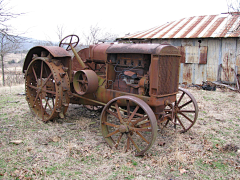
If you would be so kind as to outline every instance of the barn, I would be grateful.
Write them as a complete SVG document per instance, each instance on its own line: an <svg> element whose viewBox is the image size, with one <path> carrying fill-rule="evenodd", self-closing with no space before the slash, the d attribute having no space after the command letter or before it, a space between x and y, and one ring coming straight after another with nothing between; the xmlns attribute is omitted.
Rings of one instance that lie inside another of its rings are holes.
<svg viewBox="0 0 240 180"><path fill-rule="evenodd" d="M234 13L228 13L217 15L209 15L190 17L181 19L158 26L138 33L126 35L124 37L118 38L118 41L124 43L152 43L157 44L168 43L177 47L182 52L179 81L180 83L195 84L202 84L203 81L210 81L214 82L216 81L231 84L237 84L240 71L240 15L239 11Z"/></svg>

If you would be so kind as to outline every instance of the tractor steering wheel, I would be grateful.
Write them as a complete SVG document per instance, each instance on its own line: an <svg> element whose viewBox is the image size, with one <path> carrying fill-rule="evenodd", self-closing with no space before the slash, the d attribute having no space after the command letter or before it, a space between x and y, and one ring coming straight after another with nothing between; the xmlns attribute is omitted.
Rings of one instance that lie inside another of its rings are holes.
<svg viewBox="0 0 240 180"><path fill-rule="evenodd" d="M77 46L79 42L79 37L76 35L69 35L67 36L60 41L59 46L60 47L64 47L64 45L68 45L67 46L66 50L68 51Z"/></svg>

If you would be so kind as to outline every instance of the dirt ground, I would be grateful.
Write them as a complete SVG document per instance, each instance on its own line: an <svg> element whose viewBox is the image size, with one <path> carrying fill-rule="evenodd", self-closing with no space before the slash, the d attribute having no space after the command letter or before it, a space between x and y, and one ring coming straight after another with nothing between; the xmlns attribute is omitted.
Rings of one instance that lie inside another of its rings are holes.
<svg viewBox="0 0 240 180"><path fill-rule="evenodd" d="M142 157L135 157L131 151L126 153L121 149L110 149L103 139L100 130L100 113L89 111L81 105L70 105L65 119L60 119L46 123L44 123L31 114L24 96L24 86L22 86L0 88L0 179L177 179L240 179L240 148L240 93L233 92L226 89L218 89L215 91L208 91L193 89L187 89L193 94L197 101L199 108L199 115L196 123L188 132L181 134L170 127L158 130L158 135L156 141L151 149Z"/></svg>

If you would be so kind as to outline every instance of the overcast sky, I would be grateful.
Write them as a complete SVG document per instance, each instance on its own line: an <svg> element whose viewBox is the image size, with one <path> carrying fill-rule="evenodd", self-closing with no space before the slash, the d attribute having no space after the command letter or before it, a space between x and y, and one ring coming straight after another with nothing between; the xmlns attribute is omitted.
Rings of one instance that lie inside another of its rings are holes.
<svg viewBox="0 0 240 180"><path fill-rule="evenodd" d="M163 24L169 22L188 17L204 15L211 15L220 14L228 11L226 0L144 0L71 0L11 0L10 4L15 12L27 13L11 21L12 26L20 32L26 32L24 36L42 40L58 41L57 33L57 26L64 25L64 35L75 34L81 36L83 32L87 33L87 30L92 26L98 26L106 32L110 32L116 34L120 37L128 33L132 33L149 29Z"/></svg>

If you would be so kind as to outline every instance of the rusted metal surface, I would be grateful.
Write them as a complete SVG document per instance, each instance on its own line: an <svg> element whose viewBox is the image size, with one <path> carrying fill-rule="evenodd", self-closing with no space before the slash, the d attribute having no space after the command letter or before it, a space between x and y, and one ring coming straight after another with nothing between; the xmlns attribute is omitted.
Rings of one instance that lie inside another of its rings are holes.
<svg viewBox="0 0 240 180"><path fill-rule="evenodd" d="M50 61L46 58L37 57L30 63L27 70L25 74L25 79L26 99L29 105L30 109L44 121L47 121L57 117L64 118L64 114L66 113L68 107L69 101L69 97L66 92L70 90L70 86L69 79L67 73L63 71L63 66L60 62L59 64L54 61Z"/></svg>
<svg viewBox="0 0 240 180"><path fill-rule="evenodd" d="M162 124L163 122L166 127L171 120L175 127L180 124L179 128L181 133L182 132L183 133L189 130L195 123L197 119L198 115L198 106L196 100L191 93L186 90L187 89L179 88L179 93L176 102L173 104L169 103L165 108L166 116L164 116L159 120ZM191 114L191 116L186 116L186 114Z"/></svg>
<svg viewBox="0 0 240 180"><path fill-rule="evenodd" d="M206 47L200 47L199 50L200 50L199 55L199 64L207 64L207 56L208 48Z"/></svg>
<svg viewBox="0 0 240 180"><path fill-rule="evenodd" d="M116 44L109 47L106 52L109 53L127 53L144 54L169 55L173 55L180 56L179 51L174 47L168 44L161 44L163 45L155 44Z"/></svg>
<svg viewBox="0 0 240 180"><path fill-rule="evenodd" d="M218 15L212 15L198 16L190 17L182 19L167 23L158 27L152 28L151 29L121 37L119 39L131 40L132 39L152 39L161 38L165 39L176 38L206 38L210 37L214 38L219 37L240 37L240 30L239 25L240 21L239 14L222 14Z"/></svg>
<svg viewBox="0 0 240 180"><path fill-rule="evenodd" d="M193 46L178 46L180 47L176 47L180 50L181 58L181 63L194 63L203 64L207 64L207 57L208 47L204 46L199 47Z"/></svg>
<svg viewBox="0 0 240 180"><path fill-rule="evenodd" d="M165 94L170 94L176 92L177 92L178 88L179 70L179 68L180 62L179 64L179 59L174 58L166 57L153 56L151 65L150 69L151 73L150 78L150 94L153 96L157 96ZM172 79L175 79L175 81L172 81ZM159 76L154 76L155 74Z"/></svg>
<svg viewBox="0 0 240 180"><path fill-rule="evenodd" d="M81 58L84 63L88 61L86 60L89 59L89 48L85 48L78 52L78 54ZM82 70L81 66L78 62L77 58L74 56L72 62L72 70L75 71Z"/></svg>
<svg viewBox="0 0 240 180"><path fill-rule="evenodd" d="M45 57L49 55L50 52L50 55L57 58L64 57L71 57L69 53L64 49L60 47L50 46L37 46L33 48L29 50L29 51L25 59L23 67L23 73L27 68L29 63L32 61L33 57L39 56L37 57L42 57L42 52L46 52L45 55Z"/></svg>
<svg viewBox="0 0 240 180"><path fill-rule="evenodd" d="M196 102L192 95L182 89L183 94L178 97L179 72L180 60L181 55L177 48L167 43L161 44L106 44L92 45L88 49L84 49L77 53L73 47L71 40L67 46L71 48L76 57L66 62L66 58L60 57L53 57L42 51L40 57L34 55L31 49L28 57L32 55L33 61L27 64L26 79L26 88L27 100L33 112L39 116L44 122L58 117L63 118L69 103L82 104L89 108L96 110L100 109L104 106L101 116L101 125L103 137L110 146L115 148L126 145L126 151L134 150L136 155L142 155L151 148L156 138L157 132L157 121L162 124L166 120L178 127L185 132L192 127L196 120L198 113ZM181 105L184 97L191 98ZM184 121L191 122L191 125L184 125ZM166 107L174 107L171 109L166 109Z"/></svg>
<svg viewBox="0 0 240 180"><path fill-rule="evenodd" d="M180 63L185 63L186 58L185 51L185 47L183 46L179 46L177 47L180 52L181 56L180 61Z"/></svg>
<svg viewBox="0 0 240 180"><path fill-rule="evenodd" d="M237 42L233 39L223 39L222 48L222 63L219 64L222 64L222 71L223 69L221 76L222 74L221 79L223 81L234 82L235 76L234 78L234 74L232 70L233 69L235 69L236 53L236 46L235 48L232 44Z"/></svg>
<svg viewBox="0 0 240 180"><path fill-rule="evenodd" d="M122 96L114 99L108 102L108 103L104 108L101 115L101 128L103 136L110 147L114 147L117 148L126 144L127 144L126 151L130 151L130 142L136 150L135 152L137 156L143 155L147 150L151 148L156 138L157 134L157 123L155 115L152 110L145 102L138 98L131 96ZM120 113L121 109L119 107L124 103L127 108L125 115ZM138 114L136 110L141 109L142 114ZM135 104L134 111L129 107ZM122 142L125 137L123 139L123 135L127 137L126 141ZM137 138L140 136L142 138Z"/></svg>
<svg viewBox="0 0 240 180"><path fill-rule="evenodd" d="M236 83L236 79L234 75L230 70L232 68L240 71L240 45L239 41L240 33L240 14L237 12L234 13L228 13L217 15L196 16L185 18L161 25L161 26L152 28L144 31L118 38L119 42L131 41L138 43L159 43L166 41L177 46L181 53L181 63L192 63L193 74L192 75L192 81L186 80L190 83L194 83L199 80L194 77L200 76L203 78L201 82L206 80L211 81L221 80L228 81L231 83ZM203 68L204 72L203 75L199 70L193 71L197 64L207 65ZM180 74L183 73L178 81L183 82L183 76L189 77L189 71L185 72L181 67ZM225 72L221 69L217 68L221 64L225 68ZM197 71L200 74L196 74Z"/></svg>
<svg viewBox="0 0 240 180"><path fill-rule="evenodd" d="M89 48L85 48L81 50L78 52L78 54L81 58L83 62L87 62L87 60L88 60L90 56L89 52ZM74 62L74 59L77 57L74 57L73 60Z"/></svg>
<svg viewBox="0 0 240 180"><path fill-rule="evenodd" d="M97 75L94 71L90 70L83 70L76 72L74 76L73 82L74 88L77 93L81 95L95 93L97 91L98 85L98 79Z"/></svg>
<svg viewBox="0 0 240 180"><path fill-rule="evenodd" d="M138 54L136 53L147 54L154 54L155 49L160 45L158 44L115 44L108 48L106 52L109 53L134 53Z"/></svg>
<svg viewBox="0 0 240 180"><path fill-rule="evenodd" d="M207 72L206 70L207 68L205 64L194 64L194 73L193 78L192 80L193 84L202 84L203 81L206 81L207 77Z"/></svg>
<svg viewBox="0 0 240 180"><path fill-rule="evenodd" d="M220 39L216 40L217 39L209 39L208 42L208 55L206 71L207 75L207 81L213 81L211 82L218 80L218 72L219 64L221 64L221 59L222 59L221 55L222 47L222 43Z"/></svg>
<svg viewBox="0 0 240 180"><path fill-rule="evenodd" d="M107 59L107 55L106 50L113 44L109 44L101 43L103 44L90 45L89 48L89 55L90 55L89 59L95 62L101 63L105 63Z"/></svg>
<svg viewBox="0 0 240 180"><path fill-rule="evenodd" d="M191 84L192 82L192 78L193 74L192 70L193 68L192 64L184 64L183 69L183 73L184 71L183 76L183 81L182 79L183 84L185 81L187 84Z"/></svg>

